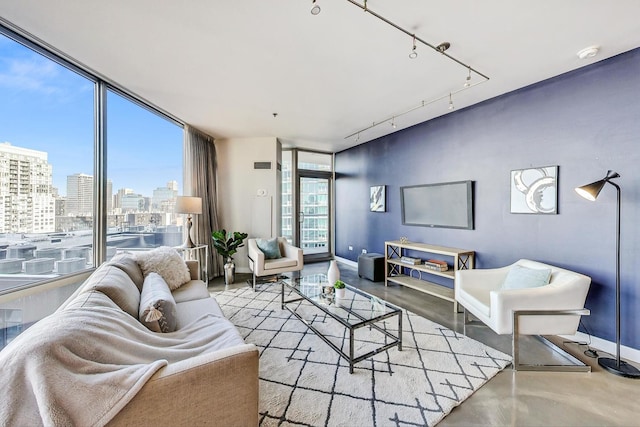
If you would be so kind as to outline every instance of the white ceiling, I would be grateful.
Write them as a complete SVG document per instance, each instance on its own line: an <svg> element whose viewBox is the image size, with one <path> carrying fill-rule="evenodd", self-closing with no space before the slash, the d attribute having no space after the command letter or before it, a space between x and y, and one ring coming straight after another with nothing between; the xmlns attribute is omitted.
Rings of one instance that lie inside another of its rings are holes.
<svg viewBox="0 0 640 427"><path fill-rule="evenodd" d="M83 64L180 119L218 138L277 137L286 145L336 152L449 112L448 93L453 92L453 103L459 109L640 46L640 0L541 0L534 1L482 0L433 1L421 0L368 0L368 8L435 46L446 40L452 44L447 53L491 78L460 93L468 70L418 42L418 59L408 59L413 39L345 0L316 0L323 10L317 17L310 14L311 0L182 0L60 0L0 0L0 17L43 40ZM444 96L443 99L396 118L397 130L388 122L361 133L359 140L344 137L416 106ZM597 57L581 61L575 53L590 45L602 46ZM484 80L472 73L474 84Z"/></svg>

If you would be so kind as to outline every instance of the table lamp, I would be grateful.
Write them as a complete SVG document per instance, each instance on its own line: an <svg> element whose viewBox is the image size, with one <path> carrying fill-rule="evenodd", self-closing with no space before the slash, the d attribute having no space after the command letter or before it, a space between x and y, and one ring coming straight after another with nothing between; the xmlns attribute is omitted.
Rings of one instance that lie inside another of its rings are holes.
<svg viewBox="0 0 640 427"><path fill-rule="evenodd" d="M176 213L187 214L187 220L186 224L187 228L187 234L186 239L182 247L185 248L192 248L196 246L191 238L191 229L192 225L191 216L193 214L202 214L202 200L200 197L184 196L179 196L176 198L175 211Z"/></svg>

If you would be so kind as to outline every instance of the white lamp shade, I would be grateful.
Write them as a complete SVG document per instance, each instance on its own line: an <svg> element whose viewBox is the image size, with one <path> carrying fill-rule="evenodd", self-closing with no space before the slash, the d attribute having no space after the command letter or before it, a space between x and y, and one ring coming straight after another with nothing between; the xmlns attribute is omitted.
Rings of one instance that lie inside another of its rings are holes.
<svg viewBox="0 0 640 427"><path fill-rule="evenodd" d="M179 196L176 198L175 211L176 213L189 214L202 214L202 200L200 197L184 196Z"/></svg>

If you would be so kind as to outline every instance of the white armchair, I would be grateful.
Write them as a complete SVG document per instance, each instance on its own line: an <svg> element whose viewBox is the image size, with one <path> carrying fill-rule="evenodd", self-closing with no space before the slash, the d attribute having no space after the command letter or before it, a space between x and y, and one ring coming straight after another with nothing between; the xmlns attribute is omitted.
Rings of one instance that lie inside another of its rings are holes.
<svg viewBox="0 0 640 427"><path fill-rule="evenodd" d="M249 261L249 266L253 274L253 288L255 291L257 278L267 276L277 275L281 273L299 271L303 269L303 250L288 243L287 239L283 237L277 238L282 257L274 259L266 259L265 254L258 248L255 237L247 240L247 244Z"/></svg>
<svg viewBox="0 0 640 427"><path fill-rule="evenodd" d="M538 365L520 365L518 358L518 335L572 335L576 333L581 315L588 315L590 311L583 308L591 281L590 277L554 266L525 259L521 259L510 266L492 269L456 270L455 300L465 308L465 327L470 313L498 334L512 334L513 364L514 369L525 370L587 370L585 369L574 369L564 366L554 366L543 368ZM516 265L532 269L551 269L551 276L548 284L544 286L518 289L502 289L502 285L510 269Z"/></svg>

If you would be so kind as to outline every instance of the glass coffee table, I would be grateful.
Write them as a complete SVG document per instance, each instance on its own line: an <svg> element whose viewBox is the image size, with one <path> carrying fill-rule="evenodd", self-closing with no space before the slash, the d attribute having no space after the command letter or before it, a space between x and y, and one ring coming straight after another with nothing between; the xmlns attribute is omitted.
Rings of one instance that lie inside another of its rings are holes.
<svg viewBox="0 0 640 427"><path fill-rule="evenodd" d="M400 308L383 300L346 284L345 298L337 298L334 289L329 284L325 275L319 274L281 282L282 289L281 298L282 309L286 309L290 312L349 363L350 373L354 372L354 364L396 346L402 351L402 312ZM313 323L317 316L308 314L313 311L313 306L337 322L348 331L348 349L346 353L335 341L340 341L340 337L333 334L331 328L318 328L318 322ZM362 341L366 342L361 354L356 355L356 342L355 331L368 326L370 331L374 330L374 338L368 336ZM397 316L397 329L390 327L383 321ZM313 319L304 318L300 309L304 304L307 315ZM312 307L308 311L309 303Z"/></svg>

